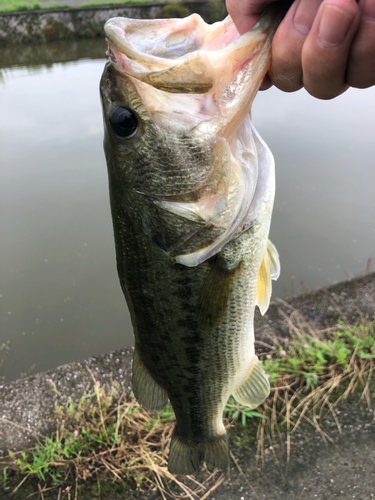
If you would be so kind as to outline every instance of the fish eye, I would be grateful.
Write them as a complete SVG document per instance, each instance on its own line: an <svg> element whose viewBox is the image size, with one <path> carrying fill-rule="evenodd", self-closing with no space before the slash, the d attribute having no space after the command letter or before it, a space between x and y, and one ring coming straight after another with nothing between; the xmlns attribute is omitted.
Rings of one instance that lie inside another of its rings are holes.
<svg viewBox="0 0 375 500"><path fill-rule="evenodd" d="M138 128L138 120L135 114L131 110L124 106L119 106L114 108L110 112L109 117L109 121L113 130L116 134L118 136L122 138L129 139L134 136Z"/></svg>

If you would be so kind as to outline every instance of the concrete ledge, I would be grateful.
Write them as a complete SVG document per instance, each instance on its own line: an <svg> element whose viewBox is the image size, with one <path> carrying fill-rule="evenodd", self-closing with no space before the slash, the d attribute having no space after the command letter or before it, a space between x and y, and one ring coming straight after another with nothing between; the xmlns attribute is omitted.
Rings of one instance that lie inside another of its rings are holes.
<svg viewBox="0 0 375 500"><path fill-rule="evenodd" d="M32 446L36 440L35 434L25 429L31 429L48 436L54 429L50 417L57 397L48 380L52 379L61 393L74 399L79 400L87 384L92 384L91 371L102 384L111 379L124 383L130 391L131 377L131 364L133 348L110 352L106 355L90 358L81 362L76 362L0 386L0 418L13 422L16 426L0 420L0 455L6 456L8 450L18 451ZM282 301L273 302L264 318L257 313L255 322L258 351L264 351L264 345L259 342L272 344L275 336L288 337L292 324L299 325L301 321L306 322L317 331L334 325L340 317L349 323L355 323L367 315L373 317L375 310L375 272L367 275Z"/></svg>
<svg viewBox="0 0 375 500"><path fill-rule="evenodd" d="M93 382L90 371L102 385L109 381L112 377L115 381L123 383L130 393L131 387L131 368L133 353L133 348L127 348L111 352L105 355L89 358L81 362L73 362L48 371L17 380L0 386L0 418L14 422L15 426L0 420L0 457L8 454L8 450L18 451L29 448L36 442L36 434L25 429L31 429L45 436L50 436L55 429L50 419L55 403L59 399L48 380L52 379L60 393L67 396L71 396L74 401L78 401L81 397L88 385L92 386Z"/></svg>
<svg viewBox="0 0 375 500"><path fill-rule="evenodd" d="M0 13L0 45L35 43L43 43L58 40L80 38L93 38L104 35L103 26L107 20L113 17L121 16L139 19L154 19L162 16L166 2L150 3L144 4L131 4L69 8L60 8ZM208 1L188 1L180 4L182 9L186 8L191 13L196 12L206 19L210 14Z"/></svg>

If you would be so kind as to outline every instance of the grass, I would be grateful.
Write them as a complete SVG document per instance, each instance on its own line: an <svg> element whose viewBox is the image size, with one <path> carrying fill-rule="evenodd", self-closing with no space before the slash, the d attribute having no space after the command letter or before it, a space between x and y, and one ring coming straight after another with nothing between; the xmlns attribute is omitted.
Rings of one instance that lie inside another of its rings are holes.
<svg viewBox="0 0 375 500"><path fill-rule="evenodd" d="M121 0L102 0L104 1L98 0L92 0L92 1L81 4L81 6L89 6L110 5L124 4L145 3L150 3L150 0L125 0L127 1Z"/></svg>
<svg viewBox="0 0 375 500"><path fill-rule="evenodd" d="M113 382L104 388L93 378L92 389L88 387L78 403L59 393L51 379L50 383L61 400L56 404L53 416L57 431L50 437L38 436L38 442L33 449L11 454L12 466L23 478L15 490L34 478L42 498L43 492L56 488L79 499L80 484L100 481L120 483L124 489L135 490L158 489L163 498L206 498L224 481L224 474L207 470L202 480L192 476L180 480L167 471L168 449L174 425L174 413L169 405L159 414L145 412L133 397L127 397L123 387ZM291 336L287 339L274 339L276 346L262 344L267 348L261 358L271 383L271 395L256 411L240 405L230 397L224 415L227 429L237 428L232 440L241 446L238 429L252 427L257 445L257 467L264 466L266 450L271 451L283 477L287 474L291 451L291 434L305 421L319 432L325 441L333 441L323 428L323 422L329 415L341 433L340 424L334 411L337 404L351 394L358 393L370 405L370 382L374 370L375 348L375 321L365 317L359 325L348 326L340 322L333 328L317 332L301 317L294 313L294 322L289 317ZM275 444L284 448L287 456L286 469L281 467ZM9 478L5 468L3 474L4 488ZM242 471L232 454L235 465Z"/></svg>
<svg viewBox="0 0 375 500"><path fill-rule="evenodd" d="M0 0L0 11L5 12L33 10L56 8L73 7L66 3L62 3L52 0L48 3L42 3L37 0ZM97 6L101 5L141 3L147 3L151 0L102 0L95 0L83 3L80 7L83 6Z"/></svg>

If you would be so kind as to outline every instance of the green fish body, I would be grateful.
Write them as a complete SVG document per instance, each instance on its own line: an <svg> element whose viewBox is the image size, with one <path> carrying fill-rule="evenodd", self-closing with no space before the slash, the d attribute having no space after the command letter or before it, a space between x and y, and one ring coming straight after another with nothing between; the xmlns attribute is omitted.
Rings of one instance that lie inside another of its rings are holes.
<svg viewBox="0 0 375 500"><path fill-rule="evenodd" d="M160 411L169 399L176 415L176 425L172 439L168 467L172 473L187 474L195 472L204 461L222 469L228 468L228 446L222 418L224 408L231 393L239 402L255 408L269 395L269 383L255 353L253 323L255 304L264 312L269 304L272 280L279 275L278 254L268 239L275 188L273 156L250 122L250 107L269 65L274 16L265 17L248 33L239 37L230 16L220 23L208 26L197 14L184 19L141 21L123 18L113 18L105 25L109 58L101 82L105 135L104 144L108 167L110 195L119 279L131 314L135 337L133 388L136 398L147 409Z"/></svg>

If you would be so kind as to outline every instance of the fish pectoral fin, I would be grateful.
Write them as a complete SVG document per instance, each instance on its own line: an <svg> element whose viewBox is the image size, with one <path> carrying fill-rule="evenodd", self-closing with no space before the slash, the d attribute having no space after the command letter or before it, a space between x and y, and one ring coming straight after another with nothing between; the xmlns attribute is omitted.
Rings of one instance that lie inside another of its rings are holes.
<svg viewBox="0 0 375 500"><path fill-rule="evenodd" d="M278 252L270 240L268 240L267 246L267 250L263 259L260 269L258 281L256 303L258 306L263 316L268 309L272 292L272 285L271 280L277 280L280 273L280 264Z"/></svg>
<svg viewBox="0 0 375 500"><path fill-rule="evenodd" d="M227 311L228 304L237 274L241 267L240 261L235 268L229 269L225 264L224 259L218 259L210 271L203 285L200 296L200 304L198 316L198 322L200 327L207 331L211 330L220 325L224 319Z"/></svg>
<svg viewBox="0 0 375 500"><path fill-rule="evenodd" d="M138 352L137 347L135 347L133 362L133 366L132 385L134 394L139 404L141 404L146 410L153 411L161 411L166 405L168 401L168 397L167 393L154 379L142 361Z"/></svg>
<svg viewBox="0 0 375 500"><path fill-rule="evenodd" d="M206 224L206 220L202 217L201 213L197 209L197 205L194 203L172 202L168 201L162 201L156 200L152 202L160 208L169 212L173 214L195 222Z"/></svg>
<svg viewBox="0 0 375 500"><path fill-rule="evenodd" d="M175 433L172 437L169 456L168 465L169 472L175 474L191 474L198 471L203 462L205 462L221 470L227 471L229 464L229 451L226 434L218 436L210 440L199 443L191 443L182 439Z"/></svg>
<svg viewBox="0 0 375 500"><path fill-rule="evenodd" d="M270 386L269 381L265 374L265 372L257 356L254 356L254 359L250 369L249 375L239 388L233 392L233 397L241 404L254 408L258 407L268 396L270 392Z"/></svg>
<svg viewBox="0 0 375 500"><path fill-rule="evenodd" d="M276 280L279 278L280 274L280 264L279 255L277 250L273 243L269 240L268 239L267 248L267 254L269 259L270 265L270 270L271 278L272 280Z"/></svg>

